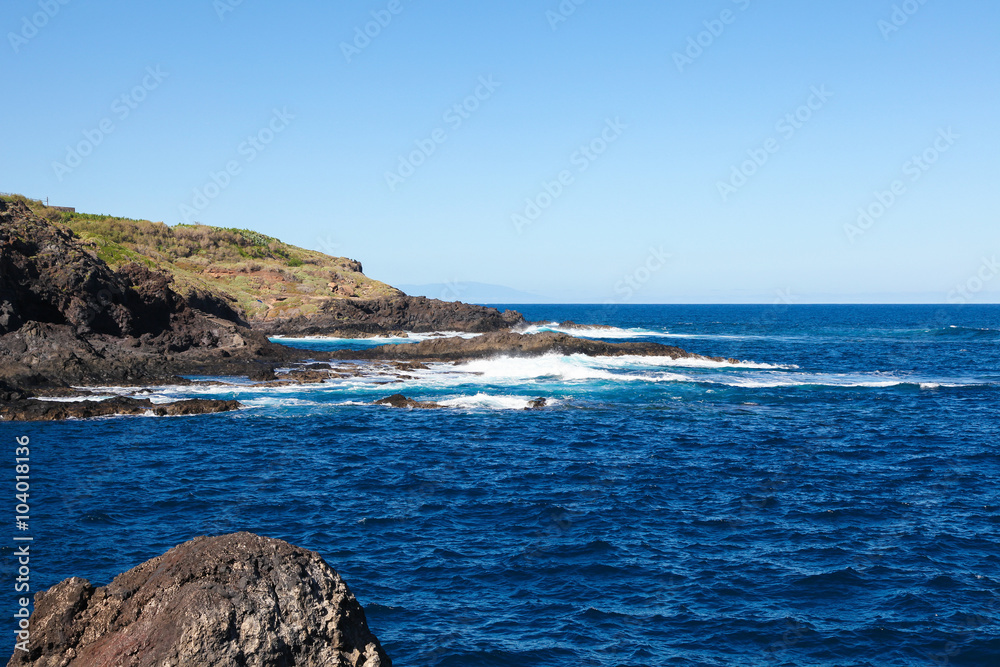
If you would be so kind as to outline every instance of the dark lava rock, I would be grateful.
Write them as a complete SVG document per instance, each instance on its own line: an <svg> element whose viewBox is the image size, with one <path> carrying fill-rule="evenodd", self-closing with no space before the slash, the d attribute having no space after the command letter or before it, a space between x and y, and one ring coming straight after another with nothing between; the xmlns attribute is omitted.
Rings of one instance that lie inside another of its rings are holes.
<svg viewBox="0 0 1000 667"><path fill-rule="evenodd" d="M224 412L240 409L241 403L232 400L190 399L164 404L154 404L150 400L127 397L116 397L99 401L46 401L34 399L18 400L0 404L0 421L53 421L73 418L80 419L115 416L152 414L158 416L171 416L194 415Z"/></svg>
<svg viewBox="0 0 1000 667"><path fill-rule="evenodd" d="M707 359L714 361L727 361L721 358L705 357L675 347L649 342L635 342L615 343L579 338L562 333L546 332L535 334L520 334L512 332L495 332L468 339L457 337L429 339L416 344L398 345L385 345L363 350L347 350L335 352L333 356L345 359L379 359L425 361L457 361L503 355L512 356L536 356L548 353L567 354L582 354L590 356L665 356L673 359L684 358Z"/></svg>
<svg viewBox="0 0 1000 667"><path fill-rule="evenodd" d="M546 398L540 397L529 401L528 405L523 409L528 410L534 410L541 409L547 406L548 402Z"/></svg>
<svg viewBox="0 0 1000 667"><path fill-rule="evenodd" d="M40 389L78 385L137 385L180 381L176 375L239 375L248 361L303 359L306 353L271 343L263 334L250 330L228 305L206 294L195 296L200 307L224 316L211 315L193 306L170 287L171 277L134 262L114 271L66 228L36 216L24 202L0 200L0 379L6 386L31 395Z"/></svg>
<svg viewBox="0 0 1000 667"><path fill-rule="evenodd" d="M35 598L35 610L30 619L30 652L16 651L7 666L62 667L96 667L100 666L159 667L243 666L252 667L391 667L392 662L368 627L364 611L339 575L316 553L245 532L217 537L198 537L115 578L108 586L96 588L80 577L65 580Z"/></svg>
<svg viewBox="0 0 1000 667"><path fill-rule="evenodd" d="M401 394L395 394L375 401L375 405L384 405L396 408L426 409L441 408L439 404L431 402L421 402L408 398Z"/></svg>
<svg viewBox="0 0 1000 667"><path fill-rule="evenodd" d="M301 336L332 335L344 336L387 335L402 331L418 332L455 331L475 333L506 330L524 323L523 315L514 311L501 312L493 308L456 302L446 302L423 297L393 296L374 299L332 299L324 303L320 312L297 317L253 322L254 328L270 335Z"/></svg>
<svg viewBox="0 0 1000 667"><path fill-rule="evenodd" d="M287 380L297 384L319 384L331 378L331 373L329 370L325 371L313 370L293 370L276 377L282 380Z"/></svg>
<svg viewBox="0 0 1000 667"><path fill-rule="evenodd" d="M248 380L259 382L274 380L276 376L273 366L252 365L247 371Z"/></svg>

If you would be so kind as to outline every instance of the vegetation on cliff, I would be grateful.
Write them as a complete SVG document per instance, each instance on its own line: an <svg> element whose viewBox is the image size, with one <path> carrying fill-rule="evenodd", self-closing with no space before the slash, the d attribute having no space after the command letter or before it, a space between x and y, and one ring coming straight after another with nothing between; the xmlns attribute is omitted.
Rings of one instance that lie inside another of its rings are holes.
<svg viewBox="0 0 1000 667"><path fill-rule="evenodd" d="M115 271L130 263L139 263L172 277L171 287L195 306L210 297L219 297L249 320L304 316L320 311L324 303L337 299L354 298L368 299L403 296L399 290L363 275L360 262L290 245L277 239L251 230L200 225L166 225L160 222L73 212L50 207L41 202L14 195L2 199L23 202L39 218L72 230L95 257L105 262Z"/></svg>

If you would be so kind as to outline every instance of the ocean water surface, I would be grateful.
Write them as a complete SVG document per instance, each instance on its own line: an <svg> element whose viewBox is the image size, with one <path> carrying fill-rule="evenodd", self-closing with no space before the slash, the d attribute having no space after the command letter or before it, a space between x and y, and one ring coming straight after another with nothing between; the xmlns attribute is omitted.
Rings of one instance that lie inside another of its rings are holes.
<svg viewBox="0 0 1000 667"><path fill-rule="evenodd" d="M530 359L496 358L409 372L402 382L377 372L318 385L266 389L246 386L150 387L141 392L157 401L198 396L239 399L246 407L236 413L178 418L135 417L38 424L0 424L13 496L14 437L28 435L32 443L32 588L39 591L73 575L99 584L193 536L248 530L316 550L347 580L396 666L429 666L904 665L1000 665L1000 306L522 306L534 330L557 329L604 339L657 341L702 354L742 360L738 365L637 357L599 358L553 355ZM393 392L449 406L443 410L399 410L371 404ZM416 336L385 341L283 340L314 350L412 342ZM0 571L13 613L14 547L7 537ZM522 409L535 397L547 397L550 407L532 412ZM614 328L595 330L554 325L568 320Z"/></svg>

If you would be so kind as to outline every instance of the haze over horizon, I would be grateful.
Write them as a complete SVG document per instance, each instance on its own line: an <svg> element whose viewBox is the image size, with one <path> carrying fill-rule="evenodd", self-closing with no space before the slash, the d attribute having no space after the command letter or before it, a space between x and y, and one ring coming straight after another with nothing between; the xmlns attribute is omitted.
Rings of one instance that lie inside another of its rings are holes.
<svg viewBox="0 0 1000 667"><path fill-rule="evenodd" d="M999 303L1000 279L995 163L1000 147L1000 6L982 1L857 0L819 5L741 0L663 4L647 0L620 5L592 0L541 0L518 4L381 0L331 6L312 0L279 9L243 0L184 0L164 6L114 2L96 6L64 0L13 0L0 8L5 45L0 50L8 94L0 137L0 189L95 213L253 229L293 244L361 260L368 276L396 285L499 285L554 301L636 303Z"/></svg>

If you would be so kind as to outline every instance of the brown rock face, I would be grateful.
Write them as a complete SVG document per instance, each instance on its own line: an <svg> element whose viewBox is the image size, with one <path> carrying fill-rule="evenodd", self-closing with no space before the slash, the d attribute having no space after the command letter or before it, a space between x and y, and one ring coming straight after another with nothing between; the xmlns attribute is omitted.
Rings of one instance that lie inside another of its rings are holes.
<svg viewBox="0 0 1000 667"><path fill-rule="evenodd" d="M239 374L238 362L300 358L301 353L270 343L263 334L250 330L226 304L211 295L197 296L200 311L171 288L171 277L136 263L124 265L116 272L90 252L71 231L34 215L23 202L0 200L0 379L9 389L0 388L0 400L18 400L12 389L28 395L38 388L73 385L142 384L171 380L177 374Z"/></svg>
<svg viewBox="0 0 1000 667"><path fill-rule="evenodd" d="M30 653L16 651L7 666L64 667L236 667L391 667L391 661L367 626L364 611L341 578L316 553L245 532L218 537L194 539L117 577L110 585L95 589L87 580L71 578L36 596L36 607L31 619Z"/></svg>

